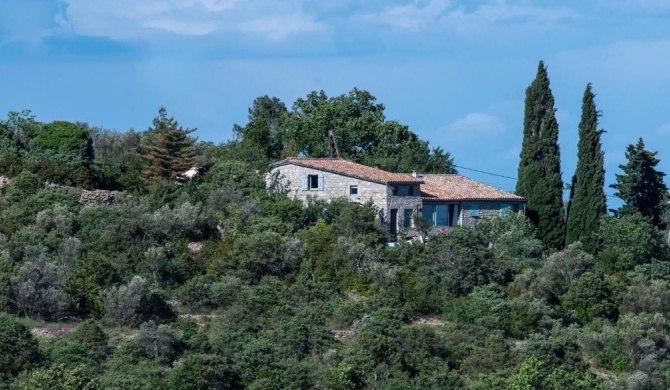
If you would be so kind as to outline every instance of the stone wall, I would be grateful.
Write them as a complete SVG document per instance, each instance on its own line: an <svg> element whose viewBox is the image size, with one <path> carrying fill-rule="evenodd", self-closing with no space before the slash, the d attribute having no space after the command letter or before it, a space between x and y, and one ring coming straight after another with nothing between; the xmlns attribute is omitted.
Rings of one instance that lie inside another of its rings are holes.
<svg viewBox="0 0 670 390"><path fill-rule="evenodd" d="M271 172L271 177L277 177L288 196L306 202L308 196L328 201L338 197L345 197L355 202L365 203L371 200L379 210L379 219L388 231L390 219L390 209L398 209L398 231L402 230L403 223L404 209L412 209L415 213L417 208L421 203L418 185L414 185L414 192L418 196L406 196L409 192L408 185L399 186L397 190L398 195L394 197L392 186L354 178L347 176L323 171L316 169L289 164L273 168ZM323 190L302 190L302 178L309 175L323 175ZM358 186L358 195L349 195L351 185Z"/></svg>
<svg viewBox="0 0 670 390"><path fill-rule="evenodd" d="M289 164L273 168L271 174L278 174L278 178L282 182L282 186L289 197L295 198L306 202L309 195L316 199L329 200L339 197L346 197L355 202L364 203L370 200L381 210L387 209L387 197L388 189L386 184L375 183L329 172L326 172L316 169ZM320 191L315 189L307 190L302 190L302 178L309 175L323 175L323 190ZM358 185L358 195L349 196L349 192L351 185Z"/></svg>
<svg viewBox="0 0 670 390"><path fill-rule="evenodd" d="M516 202L483 201L477 202L463 202L460 216L459 225L472 228L474 225L476 220L489 216L493 216L500 215L500 208L502 204L511 205L517 204L518 206L519 212L523 212L523 204ZM478 217L472 217L472 204L478 204Z"/></svg>
<svg viewBox="0 0 670 390"><path fill-rule="evenodd" d="M117 200L120 193L119 191L99 190L87 190L75 189L79 191L80 197L79 202L85 206L93 206L106 204L107 205L113 204ZM0 189L10 184L10 179L4 176L0 176ZM61 188L61 185L49 182L45 182L44 187L50 189Z"/></svg>
<svg viewBox="0 0 670 390"><path fill-rule="evenodd" d="M394 209L398 209L397 225L397 231L409 236L417 235L416 233L410 226L409 230L404 228L404 209L411 209L414 216L417 213L418 209L422 202L419 193L418 186L415 186L415 193L418 196L407 196L408 192L408 185L400 185L396 193L399 195L394 196L392 186L388 186L388 190L387 194L388 200L387 207L387 211L382 222L384 222L389 230L390 216L390 210ZM412 223L410 220L409 224L411 227Z"/></svg>
<svg viewBox="0 0 670 390"><path fill-rule="evenodd" d="M115 203L117 198L120 193L119 191L99 190L82 190L80 193L80 197L79 201L82 205L90 207L100 205L109 205Z"/></svg>

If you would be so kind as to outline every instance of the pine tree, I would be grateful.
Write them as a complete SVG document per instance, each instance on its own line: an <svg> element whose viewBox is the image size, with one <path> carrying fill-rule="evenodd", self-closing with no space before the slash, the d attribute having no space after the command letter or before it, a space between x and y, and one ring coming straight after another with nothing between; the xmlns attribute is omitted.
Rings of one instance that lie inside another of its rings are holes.
<svg viewBox="0 0 670 390"><path fill-rule="evenodd" d="M558 124L555 117L554 100L550 87L546 68L540 60L536 77L526 91L523 144L520 156L516 193L526 198L527 202L526 214L537 228L541 239L549 247L559 249L563 246L565 238L565 230L564 211L562 195L563 185L560 167L560 149L558 143Z"/></svg>
<svg viewBox="0 0 670 390"><path fill-rule="evenodd" d="M151 182L159 180L174 180L194 165L196 152L194 147L195 139L188 136L196 129L185 129L181 128L173 117L168 118L166 108L160 107L158 116L153 121L153 128L148 130L149 137L149 144L143 146L146 153L143 156L146 166L143 172L145 182Z"/></svg>
<svg viewBox="0 0 670 390"><path fill-rule="evenodd" d="M625 204L618 209L612 211L618 216L630 215L638 212L647 217L658 227L662 227L664 224L661 218L663 214L668 208L668 189L663 179L666 174L655 169L660 161L656 156L658 152L652 152L645 150L644 140L640 138L636 145L632 144L628 146L625 154L628 161L626 165L619 165L624 174L616 174L616 183L609 186L617 190L614 195L622 199Z"/></svg>
<svg viewBox="0 0 670 390"><path fill-rule="evenodd" d="M586 251L593 252L595 243L591 233L596 232L601 216L606 213L606 199L604 191L605 172L604 167L604 154L601 143L601 135L604 131L598 129L598 118L601 114L597 111L594 99L595 97L589 82L584 93L582 105L582 114L579 126L578 161L575 173L572 182L568 211L566 235L566 246L579 240Z"/></svg>

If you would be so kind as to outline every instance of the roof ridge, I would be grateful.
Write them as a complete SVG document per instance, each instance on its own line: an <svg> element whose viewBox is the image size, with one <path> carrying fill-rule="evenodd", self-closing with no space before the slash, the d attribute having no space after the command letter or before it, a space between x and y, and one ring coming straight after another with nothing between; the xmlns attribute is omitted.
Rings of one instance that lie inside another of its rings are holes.
<svg viewBox="0 0 670 390"><path fill-rule="evenodd" d="M342 175L354 177L368 181L390 184L422 184L423 180L414 177L410 174L394 172L390 172L385 170L340 158L301 158L291 157L274 163L270 167L275 167L291 163L307 167Z"/></svg>

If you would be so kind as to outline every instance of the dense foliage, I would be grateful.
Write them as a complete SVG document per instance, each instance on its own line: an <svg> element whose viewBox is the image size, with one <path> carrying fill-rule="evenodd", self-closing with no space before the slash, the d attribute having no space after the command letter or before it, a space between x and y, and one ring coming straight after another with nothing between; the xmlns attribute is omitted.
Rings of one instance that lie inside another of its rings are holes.
<svg viewBox="0 0 670 390"><path fill-rule="evenodd" d="M517 194L526 198L527 202L526 214L537 227L540 236L547 246L557 249L563 248L565 237L565 216L563 204L563 186L560 162L560 149L558 143L558 124L555 117L554 98L549 85L550 83L545 65L541 60L538 66L536 77L526 91L523 138L518 171L518 179L516 189Z"/></svg>
<svg viewBox="0 0 670 390"><path fill-rule="evenodd" d="M474 229L454 228L447 234L429 235L427 243L386 245L388 234L379 227L374 206L341 199L303 203L264 189L265 161L282 155L289 146L281 134L288 112L277 99L258 98L238 140L219 145L203 142L193 143L193 156L205 172L191 180L145 180L148 146L155 142L154 131L117 133L80 124L57 123L58 135L39 135L44 126L27 113L10 115L0 128L0 169L12 180L0 193L0 350L0 389L314 389L453 389L543 389L670 388L670 293L670 259L666 233L641 213L600 217L589 251L578 241L559 251L544 243L530 219L513 213L479 219ZM380 120L381 108L360 90L332 101L345 107L367 97L365 123L403 133L407 128ZM80 167L97 187L125 190L109 202L82 205ZM61 153L79 156L80 164L58 176L39 169ZM375 148L365 153L343 143L342 150L356 150L362 162L381 156ZM380 148L394 154L398 144L376 139ZM311 147L326 152L329 140L320 135L323 145ZM314 129L307 118L297 118L305 129ZM304 109L323 104L300 102Z"/></svg>
<svg viewBox="0 0 670 390"><path fill-rule="evenodd" d="M196 129L182 129L172 117L168 118L166 108L160 107L158 116L153 121L153 128L147 131L149 141L145 148L146 152L143 156L146 163L143 173L145 181L150 182L161 180L173 180L179 178L183 173L191 168L196 161L194 144L196 140L188 136Z"/></svg>
<svg viewBox="0 0 670 390"><path fill-rule="evenodd" d="M656 226L663 226L667 223L661 218L668 209L667 201L670 195L664 181L665 173L658 171L656 167L660 161L656 156L658 152L646 151L644 142L641 137L635 145L629 145L626 150L627 163L619 166L624 173L616 175L616 183L610 186L616 190L615 195L621 198L625 203L614 212L620 216L629 215L639 213L651 219Z"/></svg>
<svg viewBox="0 0 670 390"><path fill-rule="evenodd" d="M245 150L247 157L268 163L284 157L298 156L321 157L340 157L364 164L395 172L456 173L454 163L449 153L438 147L430 149L427 141L422 140L406 126L394 121L386 120L383 104L377 102L375 97L367 91L354 88L350 93L329 98L324 91L312 91L304 98L297 98L290 112L279 99L266 96L257 98L249 110L248 123L244 126L235 125L234 130L238 138L239 147Z"/></svg>
<svg viewBox="0 0 670 390"><path fill-rule="evenodd" d="M578 160L576 170L572 182L567 216L566 233L566 245L578 241L582 243L587 251L592 252L595 248L595 241L593 234L597 229L600 218L606 213L606 198L604 190L605 179L604 160L604 154L600 138L604 131L598 128L598 119L599 113L595 106L595 96L589 83L584 93L582 104L582 115L579 127Z"/></svg>

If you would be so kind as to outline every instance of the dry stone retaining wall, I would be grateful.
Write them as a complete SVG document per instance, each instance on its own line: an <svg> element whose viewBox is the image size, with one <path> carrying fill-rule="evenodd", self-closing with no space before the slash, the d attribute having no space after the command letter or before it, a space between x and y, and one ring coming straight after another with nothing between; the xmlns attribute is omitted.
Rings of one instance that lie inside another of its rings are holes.
<svg viewBox="0 0 670 390"><path fill-rule="evenodd" d="M81 190L79 202L83 205L86 206L109 205L114 203L118 197L120 193L119 191L99 190Z"/></svg>

